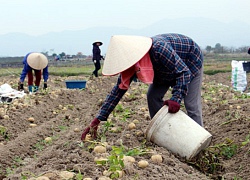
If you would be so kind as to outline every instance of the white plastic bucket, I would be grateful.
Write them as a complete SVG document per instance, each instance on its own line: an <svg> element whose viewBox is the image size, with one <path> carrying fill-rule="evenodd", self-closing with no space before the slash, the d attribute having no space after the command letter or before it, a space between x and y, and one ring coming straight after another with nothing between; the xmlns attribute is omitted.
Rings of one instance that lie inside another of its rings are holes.
<svg viewBox="0 0 250 180"><path fill-rule="evenodd" d="M173 113L168 113L168 106L163 106L156 114L151 121L146 131L147 140L152 142L173 152L187 159L190 159L198 154L202 150L209 146L212 138L212 135L202 127L193 120L181 110L176 113L172 114Z"/></svg>

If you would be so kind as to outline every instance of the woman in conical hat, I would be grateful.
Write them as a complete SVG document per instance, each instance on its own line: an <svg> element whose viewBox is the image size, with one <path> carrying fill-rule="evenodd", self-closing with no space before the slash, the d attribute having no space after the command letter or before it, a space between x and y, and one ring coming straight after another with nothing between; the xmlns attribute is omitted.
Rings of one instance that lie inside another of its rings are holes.
<svg viewBox="0 0 250 180"><path fill-rule="evenodd" d="M190 38L185 35L170 33L168 34L162 34L151 37L131 36L120 35L112 36L106 55L102 73L104 75L111 76L119 74L117 83L113 88L111 92L107 97L96 117L84 131L81 138L83 141L87 133L92 132L95 139L97 130L100 121L106 121L109 115L118 103L129 87L132 80L136 77L143 82L149 84L147 96L148 106L151 119L163 105L167 105L169 113L175 113L179 111L181 102L183 99L188 115L201 126L203 126L201 103L201 86L203 70L203 56L200 47ZM172 97L164 102L163 98L170 87L172 87Z"/></svg>
<svg viewBox="0 0 250 180"><path fill-rule="evenodd" d="M40 53L32 52L33 53L29 53L24 57L23 62L24 66L22 72L20 76L19 88L17 89L22 90L24 90L23 84L25 79L26 75L28 75L28 88L30 93L32 92L36 92L39 88L40 83L42 74L43 72L44 86L43 88L46 89L47 87L47 81L49 76L48 69L48 60L46 56ZM35 75L35 84L33 87L33 77ZM34 70L34 74L33 76L33 72Z"/></svg>
<svg viewBox="0 0 250 180"><path fill-rule="evenodd" d="M92 51L93 55L92 59L95 66L95 70L93 71L93 75L95 75L95 77L98 77L98 72L101 68L100 60L102 59L104 60L103 56L101 55L101 51L99 47L100 46L103 44L101 41L98 40L96 41L92 44L93 46L93 47Z"/></svg>

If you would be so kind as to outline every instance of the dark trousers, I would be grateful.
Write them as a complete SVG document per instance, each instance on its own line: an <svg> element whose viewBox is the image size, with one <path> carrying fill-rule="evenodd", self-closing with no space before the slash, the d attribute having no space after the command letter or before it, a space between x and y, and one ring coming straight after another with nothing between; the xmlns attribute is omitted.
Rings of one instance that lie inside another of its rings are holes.
<svg viewBox="0 0 250 180"><path fill-rule="evenodd" d="M34 70L36 80L35 78L35 86L39 86L40 85L41 77L41 70ZM28 86L33 85L33 71L32 70L28 72Z"/></svg>
<svg viewBox="0 0 250 180"><path fill-rule="evenodd" d="M202 81L203 69L201 69L201 72L192 80L188 86L188 93L184 98L184 104L187 111L188 116L191 118L200 125L203 126L202 112L201 95L201 89ZM149 87L147 95L148 106L151 118L153 118L156 113L160 110L163 105L163 98L170 86L171 85L159 85L151 84Z"/></svg>
<svg viewBox="0 0 250 180"><path fill-rule="evenodd" d="M102 69L101 68L100 61L98 60L97 59L95 64L94 62L95 67L95 71L94 69L93 74L96 76L94 77L98 77L98 70Z"/></svg>

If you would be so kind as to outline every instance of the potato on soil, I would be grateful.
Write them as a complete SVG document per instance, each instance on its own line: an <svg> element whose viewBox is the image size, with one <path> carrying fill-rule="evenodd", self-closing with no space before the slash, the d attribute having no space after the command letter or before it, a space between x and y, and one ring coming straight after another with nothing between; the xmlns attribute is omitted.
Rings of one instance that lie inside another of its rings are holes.
<svg viewBox="0 0 250 180"><path fill-rule="evenodd" d="M43 140L45 140L45 142L49 143L50 141L51 143L52 139L51 137L47 137Z"/></svg>
<svg viewBox="0 0 250 180"><path fill-rule="evenodd" d="M99 180L112 180L110 178L105 176L102 176L97 179Z"/></svg>
<svg viewBox="0 0 250 180"><path fill-rule="evenodd" d="M161 155L157 154L156 155L152 155L151 158L152 161L156 163L162 163L163 159Z"/></svg>
<svg viewBox="0 0 250 180"><path fill-rule="evenodd" d="M136 127L136 126L133 122L128 125L129 130L135 129Z"/></svg>
<svg viewBox="0 0 250 180"><path fill-rule="evenodd" d="M92 138L90 134L87 134L84 140L85 141L91 141L92 139Z"/></svg>
<svg viewBox="0 0 250 180"><path fill-rule="evenodd" d="M4 115L3 117L5 120L9 120L9 116L8 115Z"/></svg>
<svg viewBox="0 0 250 180"><path fill-rule="evenodd" d="M146 168L149 164L146 160L140 160L138 163L138 167L142 168Z"/></svg>
<svg viewBox="0 0 250 180"><path fill-rule="evenodd" d="M92 150L96 153L106 153L106 147L98 145L99 146L94 147L94 150Z"/></svg>
<svg viewBox="0 0 250 180"><path fill-rule="evenodd" d="M35 179L36 180L51 180L47 177L45 176L41 176Z"/></svg>
<svg viewBox="0 0 250 180"><path fill-rule="evenodd" d="M134 120L133 121L134 124L138 124L139 122L140 121L136 119Z"/></svg>
<svg viewBox="0 0 250 180"><path fill-rule="evenodd" d="M59 173L59 176L63 179L67 180L75 178L74 177L75 173L67 171L63 171Z"/></svg>
<svg viewBox="0 0 250 180"><path fill-rule="evenodd" d="M131 156L124 156L123 159L124 162L129 162L134 163L135 162L135 158Z"/></svg>
<svg viewBox="0 0 250 180"><path fill-rule="evenodd" d="M32 117L29 117L27 120L31 123L32 123L36 120Z"/></svg>
<svg viewBox="0 0 250 180"><path fill-rule="evenodd" d="M80 132L80 129L79 128L75 128L74 131L75 132Z"/></svg>
<svg viewBox="0 0 250 180"><path fill-rule="evenodd" d="M30 127L36 127L38 125L36 124L32 123L31 122Z"/></svg>

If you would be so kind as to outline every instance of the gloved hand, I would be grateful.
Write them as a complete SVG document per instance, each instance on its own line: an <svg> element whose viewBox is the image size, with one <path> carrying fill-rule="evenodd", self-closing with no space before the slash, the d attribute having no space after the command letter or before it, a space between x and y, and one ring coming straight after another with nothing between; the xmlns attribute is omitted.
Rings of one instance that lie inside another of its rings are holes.
<svg viewBox="0 0 250 180"><path fill-rule="evenodd" d="M94 63L96 63L96 60L93 60Z"/></svg>
<svg viewBox="0 0 250 180"><path fill-rule="evenodd" d="M180 108L180 104L177 102L170 100L166 100L165 102L164 100L164 105L167 105L168 107L168 112L170 113L174 113L178 112Z"/></svg>
<svg viewBox="0 0 250 180"><path fill-rule="evenodd" d="M97 135L97 132L98 126L100 122L97 118L94 118L94 119L91 123L83 132L81 138L82 141L84 141L87 134L90 133L93 139L96 139Z"/></svg>
<svg viewBox="0 0 250 180"><path fill-rule="evenodd" d="M44 90L47 89L47 82L44 82L44 87L43 88Z"/></svg>
<svg viewBox="0 0 250 180"><path fill-rule="evenodd" d="M18 84L18 89L19 91L23 91L24 89L23 84L24 83L20 82Z"/></svg>
<svg viewBox="0 0 250 180"><path fill-rule="evenodd" d="M37 92L39 90L39 86L34 86L34 91L32 92Z"/></svg>

